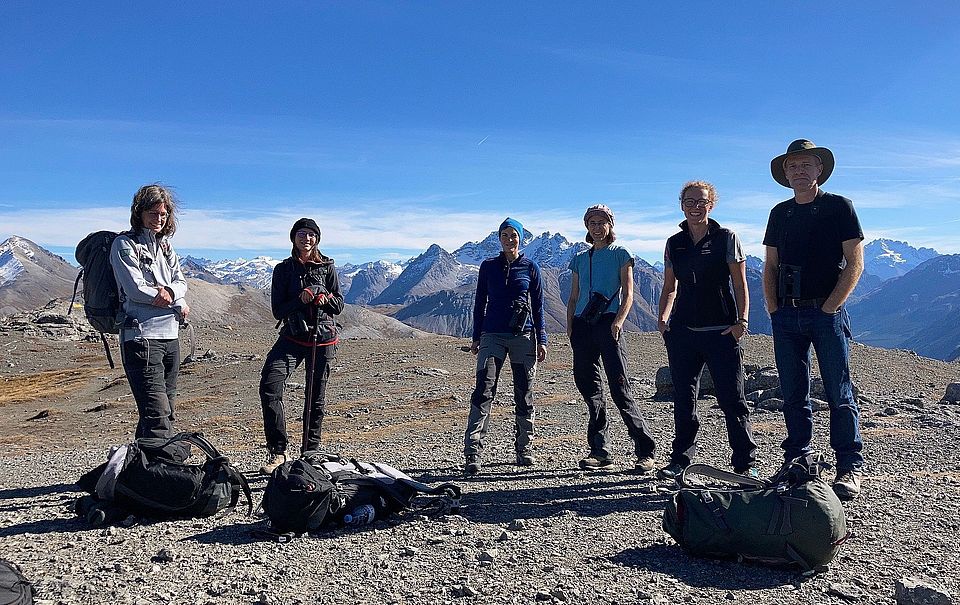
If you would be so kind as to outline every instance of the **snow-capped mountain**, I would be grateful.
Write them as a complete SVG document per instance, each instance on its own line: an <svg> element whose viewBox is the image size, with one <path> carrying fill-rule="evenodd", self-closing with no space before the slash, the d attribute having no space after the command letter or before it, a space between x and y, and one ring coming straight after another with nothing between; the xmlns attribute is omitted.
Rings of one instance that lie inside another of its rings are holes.
<svg viewBox="0 0 960 605"><path fill-rule="evenodd" d="M271 285L273 268L282 261L265 256L258 256L249 260L242 258L232 260L210 261L202 258L186 257L219 278L225 283L238 284L261 289L268 289Z"/></svg>
<svg viewBox="0 0 960 605"><path fill-rule="evenodd" d="M523 250L524 254L534 261L541 267L552 267L565 270L569 265L571 259L579 252L588 249L589 245L585 242L572 243L559 233L553 234L545 232L532 240Z"/></svg>
<svg viewBox="0 0 960 605"><path fill-rule="evenodd" d="M763 270L764 260L758 257L751 255L747 255L745 263L747 268L756 270L762 272Z"/></svg>
<svg viewBox="0 0 960 605"><path fill-rule="evenodd" d="M884 280L903 275L927 260L938 256L937 252L930 248L915 248L904 242L886 239L876 239L864 247L865 274L874 275Z"/></svg>
<svg viewBox="0 0 960 605"><path fill-rule="evenodd" d="M437 244L433 244L422 254L410 261L401 274L375 298L370 301L371 304L404 304L420 297L435 293L441 290L455 290L476 280L478 266L459 262L449 253L444 250Z"/></svg>
<svg viewBox="0 0 960 605"><path fill-rule="evenodd" d="M38 307L49 302L52 298L67 298L72 294L74 282L79 270L65 261L62 257L55 255L27 239L15 235L0 244L0 315L6 315Z"/></svg>
<svg viewBox="0 0 960 605"><path fill-rule="evenodd" d="M375 298L401 275L403 268L400 264L379 260L359 265L351 266L349 271L341 276L341 291L346 292L345 302L355 304L366 304ZM347 284L342 283L345 278L350 280Z"/></svg>
<svg viewBox="0 0 960 605"><path fill-rule="evenodd" d="M960 344L960 254L938 256L920 264L905 274L888 280L868 294L848 306L855 339L870 345L891 348L907 348L925 356L950 360L957 355Z"/></svg>
<svg viewBox="0 0 960 605"><path fill-rule="evenodd" d="M493 231L480 242L468 242L453 252L452 255L458 262L468 265L475 265L479 266L485 259L499 255L502 249L499 239L499 235L497 231ZM533 237L532 233L524 229L521 245L521 250L525 251Z"/></svg>
<svg viewBox="0 0 960 605"><path fill-rule="evenodd" d="M21 248L20 238L12 238L0 245L0 287L12 282L24 271L24 266L14 253L14 248ZM28 250L25 251L28 256L32 256L32 251Z"/></svg>
<svg viewBox="0 0 960 605"><path fill-rule="evenodd" d="M545 232L535 238L532 233L524 229L524 236L521 245L521 250L525 256L536 262L541 268L552 267L565 269L574 255L589 246L584 242L572 243L559 233L553 234ZM498 233L494 230L479 242L468 242L452 253L453 257L463 264L479 266L484 260L499 255L501 250Z"/></svg>

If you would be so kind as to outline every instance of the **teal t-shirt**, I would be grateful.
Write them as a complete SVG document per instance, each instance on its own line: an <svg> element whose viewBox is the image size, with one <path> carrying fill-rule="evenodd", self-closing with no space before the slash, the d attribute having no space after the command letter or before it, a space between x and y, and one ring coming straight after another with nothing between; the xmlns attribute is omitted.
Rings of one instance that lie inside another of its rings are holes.
<svg viewBox="0 0 960 605"><path fill-rule="evenodd" d="M575 312L575 316L580 316L588 302L591 292L598 292L612 299L606 312L613 313L618 311L620 304L620 270L623 266L628 264L632 267L634 262L632 254L624 247L614 244L610 244L604 248L597 250L590 249L579 253L572 258L569 267L579 277L579 294Z"/></svg>

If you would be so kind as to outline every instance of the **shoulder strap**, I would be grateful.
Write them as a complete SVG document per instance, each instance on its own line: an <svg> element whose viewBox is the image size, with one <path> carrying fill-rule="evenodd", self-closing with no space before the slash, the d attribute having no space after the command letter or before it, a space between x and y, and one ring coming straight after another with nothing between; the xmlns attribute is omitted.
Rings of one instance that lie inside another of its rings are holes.
<svg viewBox="0 0 960 605"><path fill-rule="evenodd" d="M743 487L768 488L773 484L765 480L749 477L704 464L692 464L684 469L677 479L677 483L683 488L692 489L698 489L702 488L688 482L688 477L698 475L739 485Z"/></svg>
<svg viewBox="0 0 960 605"><path fill-rule="evenodd" d="M187 442L201 449L209 460L220 464L227 474L233 484L238 487L231 498L230 508L235 508L239 500L241 490L246 498L248 505L248 516L253 513L252 496L252 491L246 478L232 465L227 457L222 455L213 444L208 441L201 432L183 432L171 437L156 450L178 442Z"/></svg>

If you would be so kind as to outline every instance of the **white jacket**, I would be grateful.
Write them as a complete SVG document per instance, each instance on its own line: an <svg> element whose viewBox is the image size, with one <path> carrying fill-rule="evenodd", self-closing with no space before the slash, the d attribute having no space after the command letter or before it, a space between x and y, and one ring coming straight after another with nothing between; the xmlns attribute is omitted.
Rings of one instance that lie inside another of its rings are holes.
<svg viewBox="0 0 960 605"><path fill-rule="evenodd" d="M152 231L143 228L136 234L122 234L114 239L110 253L110 261L120 292L122 307L127 319L121 332L121 342L140 337L151 339L169 339L178 338L179 323L178 314L185 304L187 285L180 266L179 258L165 236L158 239ZM158 287L167 287L172 291L174 302L170 307L158 307L151 304L158 292Z"/></svg>

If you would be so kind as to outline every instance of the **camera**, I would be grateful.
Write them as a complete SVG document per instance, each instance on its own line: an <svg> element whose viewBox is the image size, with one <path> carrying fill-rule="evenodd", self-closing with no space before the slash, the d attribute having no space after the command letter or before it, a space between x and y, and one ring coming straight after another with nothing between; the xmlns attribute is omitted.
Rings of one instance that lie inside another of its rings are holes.
<svg viewBox="0 0 960 605"><path fill-rule="evenodd" d="M519 299L512 302L512 312L508 326L515 335L521 334L524 330L530 315L530 308L526 299Z"/></svg>
<svg viewBox="0 0 960 605"><path fill-rule="evenodd" d="M802 267L797 265L782 264L779 266L778 279L778 297L782 299L796 299L801 298L801 285Z"/></svg>
<svg viewBox="0 0 960 605"><path fill-rule="evenodd" d="M596 324L609 307L612 299L606 297L602 294L598 292L591 292L589 300L580 317L589 324Z"/></svg>

